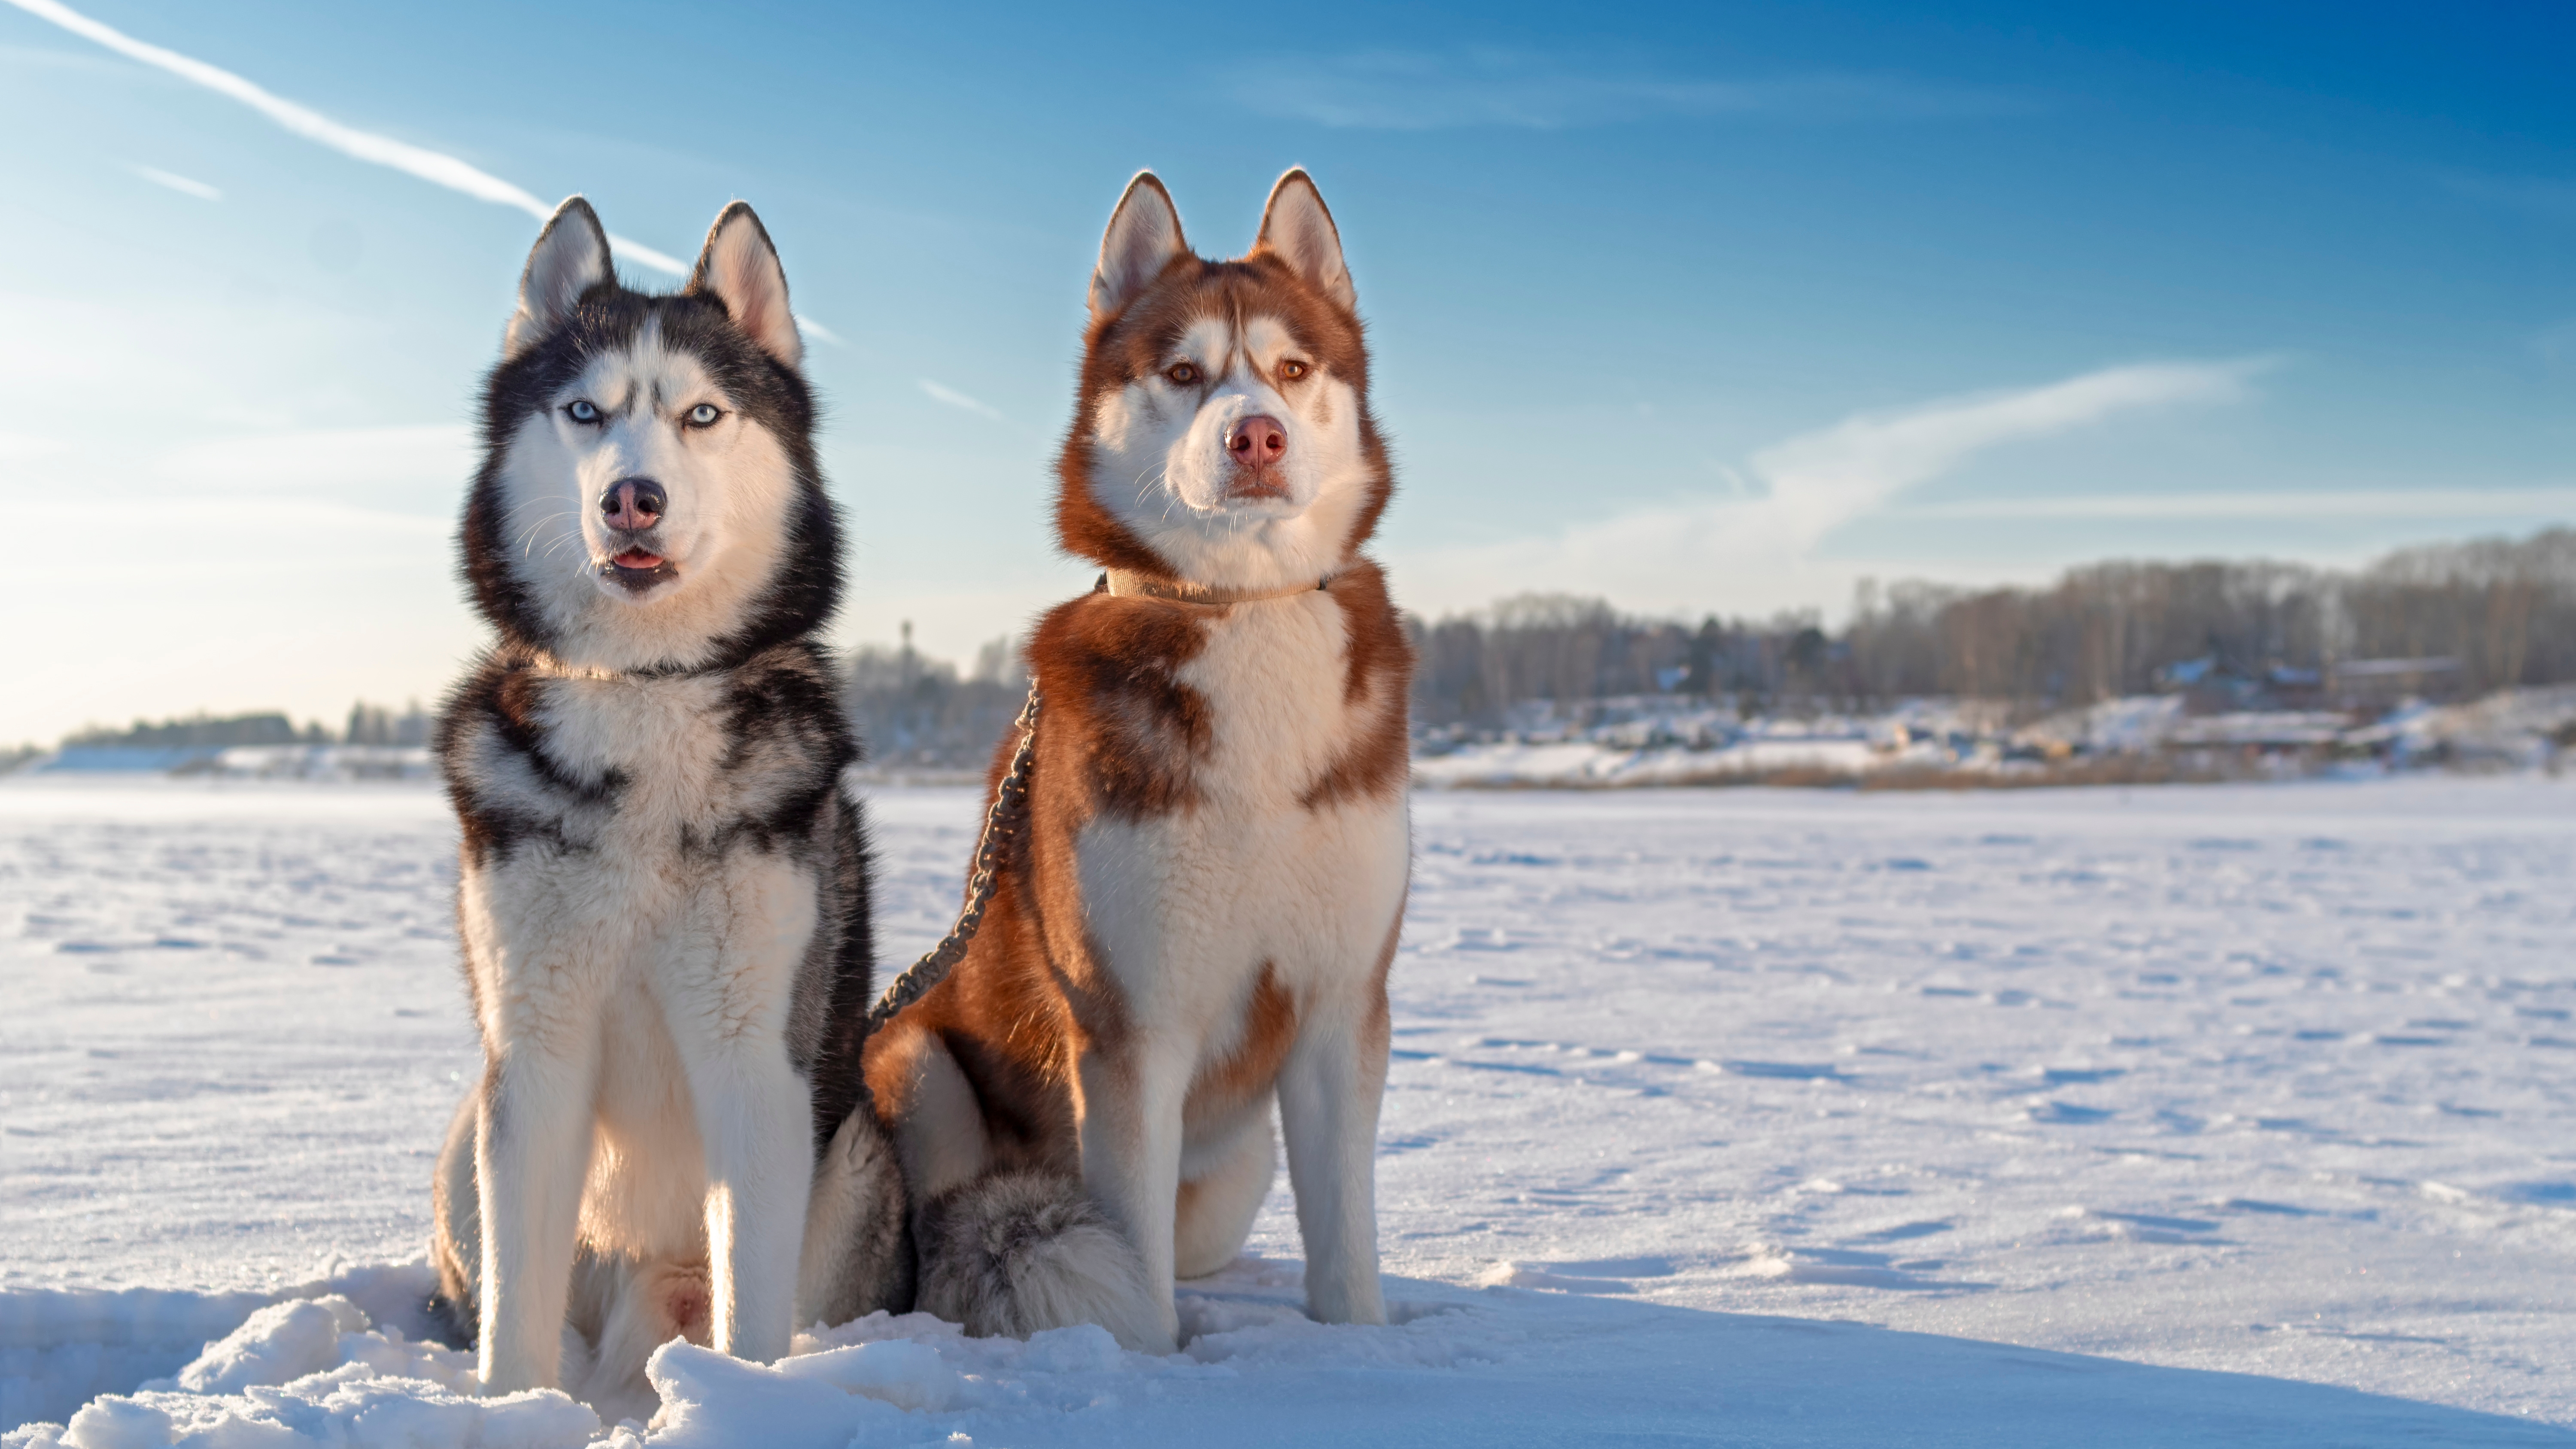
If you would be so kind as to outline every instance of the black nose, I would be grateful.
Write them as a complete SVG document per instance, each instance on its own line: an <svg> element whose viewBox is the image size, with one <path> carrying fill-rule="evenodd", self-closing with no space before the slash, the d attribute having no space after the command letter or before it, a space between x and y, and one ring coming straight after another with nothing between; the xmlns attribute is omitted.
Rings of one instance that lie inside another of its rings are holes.
<svg viewBox="0 0 2576 1449"><path fill-rule="evenodd" d="M600 504L607 525L612 528L633 531L648 528L659 520L666 508L667 498L661 484L646 478L625 478L611 484L601 497Z"/></svg>

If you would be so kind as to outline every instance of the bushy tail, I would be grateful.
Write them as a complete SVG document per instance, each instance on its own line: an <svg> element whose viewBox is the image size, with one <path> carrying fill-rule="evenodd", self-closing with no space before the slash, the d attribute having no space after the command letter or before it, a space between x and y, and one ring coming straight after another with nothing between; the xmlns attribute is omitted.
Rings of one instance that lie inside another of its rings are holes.
<svg viewBox="0 0 2576 1449"><path fill-rule="evenodd" d="M914 1223L919 1265L917 1306L983 1336L1025 1337L1037 1331L1086 1323L1099 1324L1129 1348L1168 1353L1172 1347L1164 1305L1156 1305L1141 1256L1070 1178L1048 1172L1016 1171L988 1173L923 1204Z"/></svg>

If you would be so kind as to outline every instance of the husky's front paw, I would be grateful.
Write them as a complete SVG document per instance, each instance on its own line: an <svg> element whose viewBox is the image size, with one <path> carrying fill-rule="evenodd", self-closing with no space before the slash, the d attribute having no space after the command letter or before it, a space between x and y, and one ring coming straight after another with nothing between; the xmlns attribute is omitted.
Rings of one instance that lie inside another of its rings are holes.
<svg viewBox="0 0 2576 1449"><path fill-rule="evenodd" d="M1385 1325L1387 1321L1380 1284L1376 1274L1370 1274L1364 1282L1355 1284L1318 1283L1310 1279L1308 1286L1308 1316L1317 1321L1329 1324Z"/></svg>

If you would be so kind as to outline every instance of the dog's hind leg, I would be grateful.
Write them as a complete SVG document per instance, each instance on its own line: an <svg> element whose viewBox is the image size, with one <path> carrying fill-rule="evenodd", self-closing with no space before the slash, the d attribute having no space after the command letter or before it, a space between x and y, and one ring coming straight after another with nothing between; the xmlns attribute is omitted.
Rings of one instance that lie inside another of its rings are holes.
<svg viewBox="0 0 2576 1449"><path fill-rule="evenodd" d="M1197 1176L1181 1181L1176 1204L1174 1270L1177 1277L1190 1279L1212 1273L1230 1263L1240 1250L1274 1181L1277 1164L1276 1144L1266 1100L1251 1121L1244 1124L1222 1155Z"/></svg>
<svg viewBox="0 0 2576 1449"><path fill-rule="evenodd" d="M843 1122L817 1164L806 1221L794 1323L836 1326L877 1310L910 1312L914 1299L914 1256L907 1228L905 1185L894 1148L864 1101Z"/></svg>
<svg viewBox="0 0 2576 1449"><path fill-rule="evenodd" d="M973 1086L939 1036L898 1015L868 1046L872 1078L880 1083L875 1107L885 1115L907 1192L914 1203L929 1201L984 1174L991 1166L992 1151L982 1106Z"/></svg>
<svg viewBox="0 0 2576 1449"><path fill-rule="evenodd" d="M586 1290L594 1300L584 1317L592 1320L596 1346L587 1379L576 1380L567 1364L565 1388L600 1412L604 1419L651 1419L660 1401L644 1370L654 1350L676 1337L703 1345L707 1340L710 1296L705 1262L584 1253L575 1265L576 1297Z"/></svg>
<svg viewBox="0 0 2576 1449"><path fill-rule="evenodd" d="M482 1248L481 1214L475 1175L477 1099L471 1095L459 1104L443 1144L434 1178L431 1260L439 1282L427 1306L431 1316L445 1331L448 1348L472 1350L476 1342Z"/></svg>

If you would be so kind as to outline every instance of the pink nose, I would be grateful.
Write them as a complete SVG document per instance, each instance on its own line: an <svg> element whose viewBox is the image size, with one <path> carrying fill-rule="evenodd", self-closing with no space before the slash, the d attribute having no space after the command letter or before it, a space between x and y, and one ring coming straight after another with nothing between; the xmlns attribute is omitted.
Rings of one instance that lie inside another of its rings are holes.
<svg viewBox="0 0 2576 1449"><path fill-rule="evenodd" d="M657 482L644 478L625 478L611 484L601 497L600 504L607 527L625 531L640 531L657 523L667 506L667 495Z"/></svg>
<svg viewBox="0 0 2576 1449"><path fill-rule="evenodd" d="M1266 415L1252 415L1240 419L1227 439L1230 455L1238 466L1256 473L1284 457L1287 441L1284 429L1276 419Z"/></svg>

